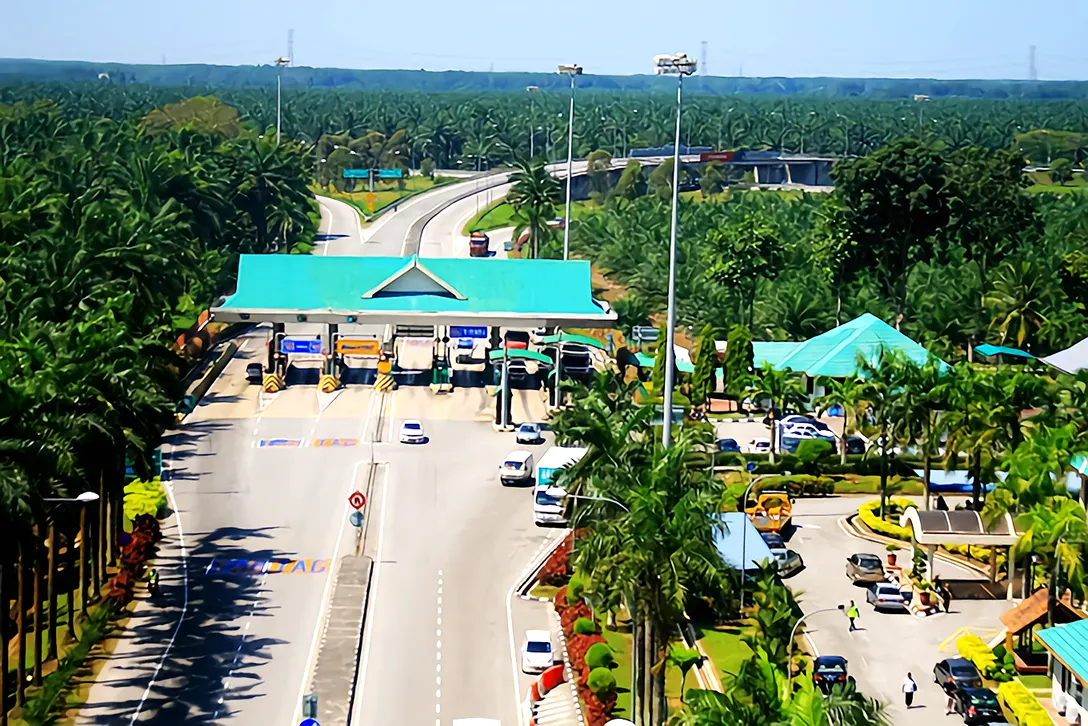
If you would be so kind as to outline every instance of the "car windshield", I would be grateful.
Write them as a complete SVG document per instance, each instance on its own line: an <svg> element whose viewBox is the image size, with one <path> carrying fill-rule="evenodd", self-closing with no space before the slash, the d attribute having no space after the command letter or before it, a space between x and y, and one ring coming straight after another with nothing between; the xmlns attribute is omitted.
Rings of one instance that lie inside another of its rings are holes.
<svg viewBox="0 0 1088 726"><path fill-rule="evenodd" d="M892 585L878 585L876 589L878 595L887 597L888 596L900 596L901 594L899 589Z"/></svg>
<svg viewBox="0 0 1088 726"><path fill-rule="evenodd" d="M988 692L980 692L978 693L973 693L969 696L971 704L976 706L980 705L991 706L996 706L997 704L995 694Z"/></svg>
<svg viewBox="0 0 1088 726"><path fill-rule="evenodd" d="M780 536L776 535L764 535L764 542L771 548L785 548L784 542Z"/></svg>
<svg viewBox="0 0 1088 726"><path fill-rule="evenodd" d="M535 424L522 424L519 428L519 432L524 433L535 433L539 430Z"/></svg>
<svg viewBox="0 0 1088 726"><path fill-rule="evenodd" d="M521 470L523 465L521 461L506 461L503 466L508 469Z"/></svg>
<svg viewBox="0 0 1088 726"><path fill-rule="evenodd" d="M977 678L978 674L974 666L968 665L954 664L950 666L950 671L951 675L961 678Z"/></svg>
<svg viewBox="0 0 1088 726"><path fill-rule="evenodd" d="M403 424L403 429L416 431L421 430L421 424L411 422L407 422Z"/></svg>
<svg viewBox="0 0 1088 726"><path fill-rule="evenodd" d="M872 557L859 557L857 561L859 566L868 569L882 569L882 563L878 558Z"/></svg>
<svg viewBox="0 0 1088 726"><path fill-rule="evenodd" d="M527 651L531 653L551 653L551 647L550 643L535 641L529 641L527 644Z"/></svg>
<svg viewBox="0 0 1088 726"><path fill-rule="evenodd" d="M815 672L824 675L843 675L846 673L846 669L844 665L840 663L817 663L816 665Z"/></svg>
<svg viewBox="0 0 1088 726"><path fill-rule="evenodd" d="M560 504L561 500L552 496L544 489L541 489L536 492L535 499L536 504L541 505L556 505Z"/></svg>

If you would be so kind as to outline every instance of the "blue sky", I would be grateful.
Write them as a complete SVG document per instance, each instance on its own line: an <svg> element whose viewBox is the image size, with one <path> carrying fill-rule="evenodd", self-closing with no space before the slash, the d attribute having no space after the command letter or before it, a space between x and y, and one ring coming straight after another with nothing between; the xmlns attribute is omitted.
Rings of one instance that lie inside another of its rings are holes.
<svg viewBox="0 0 1088 726"><path fill-rule="evenodd" d="M684 4L641 0L554 0L545 3L522 0L416 0L409 2L270 0L187 0L180 2L53 0L12 0L0 13L0 56L147 63L261 64L286 53L287 29L294 28L296 65L356 68L398 68L549 71L559 62L580 62L588 72L624 74L649 72L653 54L683 51L698 57L702 40L708 42L708 68L712 75L781 76L871 76L957 78L1027 78L1029 45L1036 45L1040 79L1082 79L1088 76L1088 50L1084 49L1088 4L1082 0L1051 0L1043 13L1033 12L1023 0L860 0L743 2L736 0Z"/></svg>

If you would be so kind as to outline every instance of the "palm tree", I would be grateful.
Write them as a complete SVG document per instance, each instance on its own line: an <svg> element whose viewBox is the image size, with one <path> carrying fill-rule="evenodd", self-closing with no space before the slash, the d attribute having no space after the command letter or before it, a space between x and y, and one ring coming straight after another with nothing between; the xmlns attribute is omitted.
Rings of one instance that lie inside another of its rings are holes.
<svg viewBox="0 0 1088 726"><path fill-rule="evenodd" d="M991 309L993 317L989 328L997 334L1000 343L1013 342L1018 346L1031 351L1034 337L1048 320L1046 311L1052 307L1050 299L1053 293L1053 287L1049 285L1046 273L1031 259L1006 262L997 271L991 292L984 296L983 305Z"/></svg>
<svg viewBox="0 0 1088 726"><path fill-rule="evenodd" d="M842 407L844 419L843 433L840 439L840 463L846 465L847 448L846 441L851 432L856 431L858 427L858 414L862 407L862 382L855 376L844 378L820 377L816 383L825 389L825 393L814 402L819 415L824 415L834 406Z"/></svg>
<svg viewBox="0 0 1088 726"><path fill-rule="evenodd" d="M801 382L790 368L778 370L766 362L756 378L746 392L746 396L754 400L765 399L770 402L770 443L769 462L774 464L777 445L777 424L783 414L790 410L802 411L808 399Z"/></svg>
<svg viewBox="0 0 1088 726"><path fill-rule="evenodd" d="M1051 574L1051 609L1055 607L1054 601L1057 597L1056 575L1063 574L1066 586L1072 589L1080 599L1088 597L1085 573L1085 548L1088 544L1088 527L1085 523L1085 510L1078 502L1066 496L1057 496L1032 507L1018 519L1024 531L1013 548L1011 555L1019 558L1031 554L1039 556L1042 560L1047 572Z"/></svg>
<svg viewBox="0 0 1088 726"><path fill-rule="evenodd" d="M860 390L862 416L872 424L878 437L878 449L881 459L880 500L879 516L883 518L885 514L891 448L902 432L901 428L904 422L902 414L902 395L909 385L909 373L901 354L880 350L874 362L859 356L858 366L859 374L863 382Z"/></svg>
<svg viewBox="0 0 1088 726"><path fill-rule="evenodd" d="M539 259L541 244L550 239L551 231L547 224L555 215L555 210L561 199L561 184L545 168L542 162L518 161L519 170L511 175L510 179L513 184L507 196L507 200L518 214L519 222L513 233L513 238L518 239L523 232L528 230L532 247L532 256Z"/></svg>

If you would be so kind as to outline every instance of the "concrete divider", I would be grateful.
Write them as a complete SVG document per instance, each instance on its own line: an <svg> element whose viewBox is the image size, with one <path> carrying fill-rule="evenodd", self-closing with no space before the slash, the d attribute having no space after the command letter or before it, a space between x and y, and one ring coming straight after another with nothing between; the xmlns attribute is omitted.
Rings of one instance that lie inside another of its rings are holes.
<svg viewBox="0 0 1088 726"><path fill-rule="evenodd" d="M177 414L179 420L193 411L235 354L239 348L239 344L235 341L231 341L224 346L221 353L190 390L179 404Z"/></svg>

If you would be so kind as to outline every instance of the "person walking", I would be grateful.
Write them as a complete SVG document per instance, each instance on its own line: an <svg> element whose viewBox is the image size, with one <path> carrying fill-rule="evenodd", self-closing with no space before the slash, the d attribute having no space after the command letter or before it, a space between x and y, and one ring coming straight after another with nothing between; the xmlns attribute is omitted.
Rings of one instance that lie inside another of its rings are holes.
<svg viewBox="0 0 1088 726"><path fill-rule="evenodd" d="M950 607L952 599L952 594L947 584L941 583L940 595L946 615L950 613Z"/></svg>
<svg viewBox="0 0 1088 726"><path fill-rule="evenodd" d="M853 600L851 600L846 612L846 614L849 620L849 632L853 632L857 630L855 622L859 615L859 611Z"/></svg>
<svg viewBox="0 0 1088 726"><path fill-rule="evenodd" d="M917 684L914 680L911 673L908 672L902 683L902 688L906 708L910 709L912 706L914 695L917 690Z"/></svg>
<svg viewBox="0 0 1088 726"><path fill-rule="evenodd" d="M955 687L953 681L950 679L943 684L946 696L946 715L952 714L954 705L954 695Z"/></svg>

